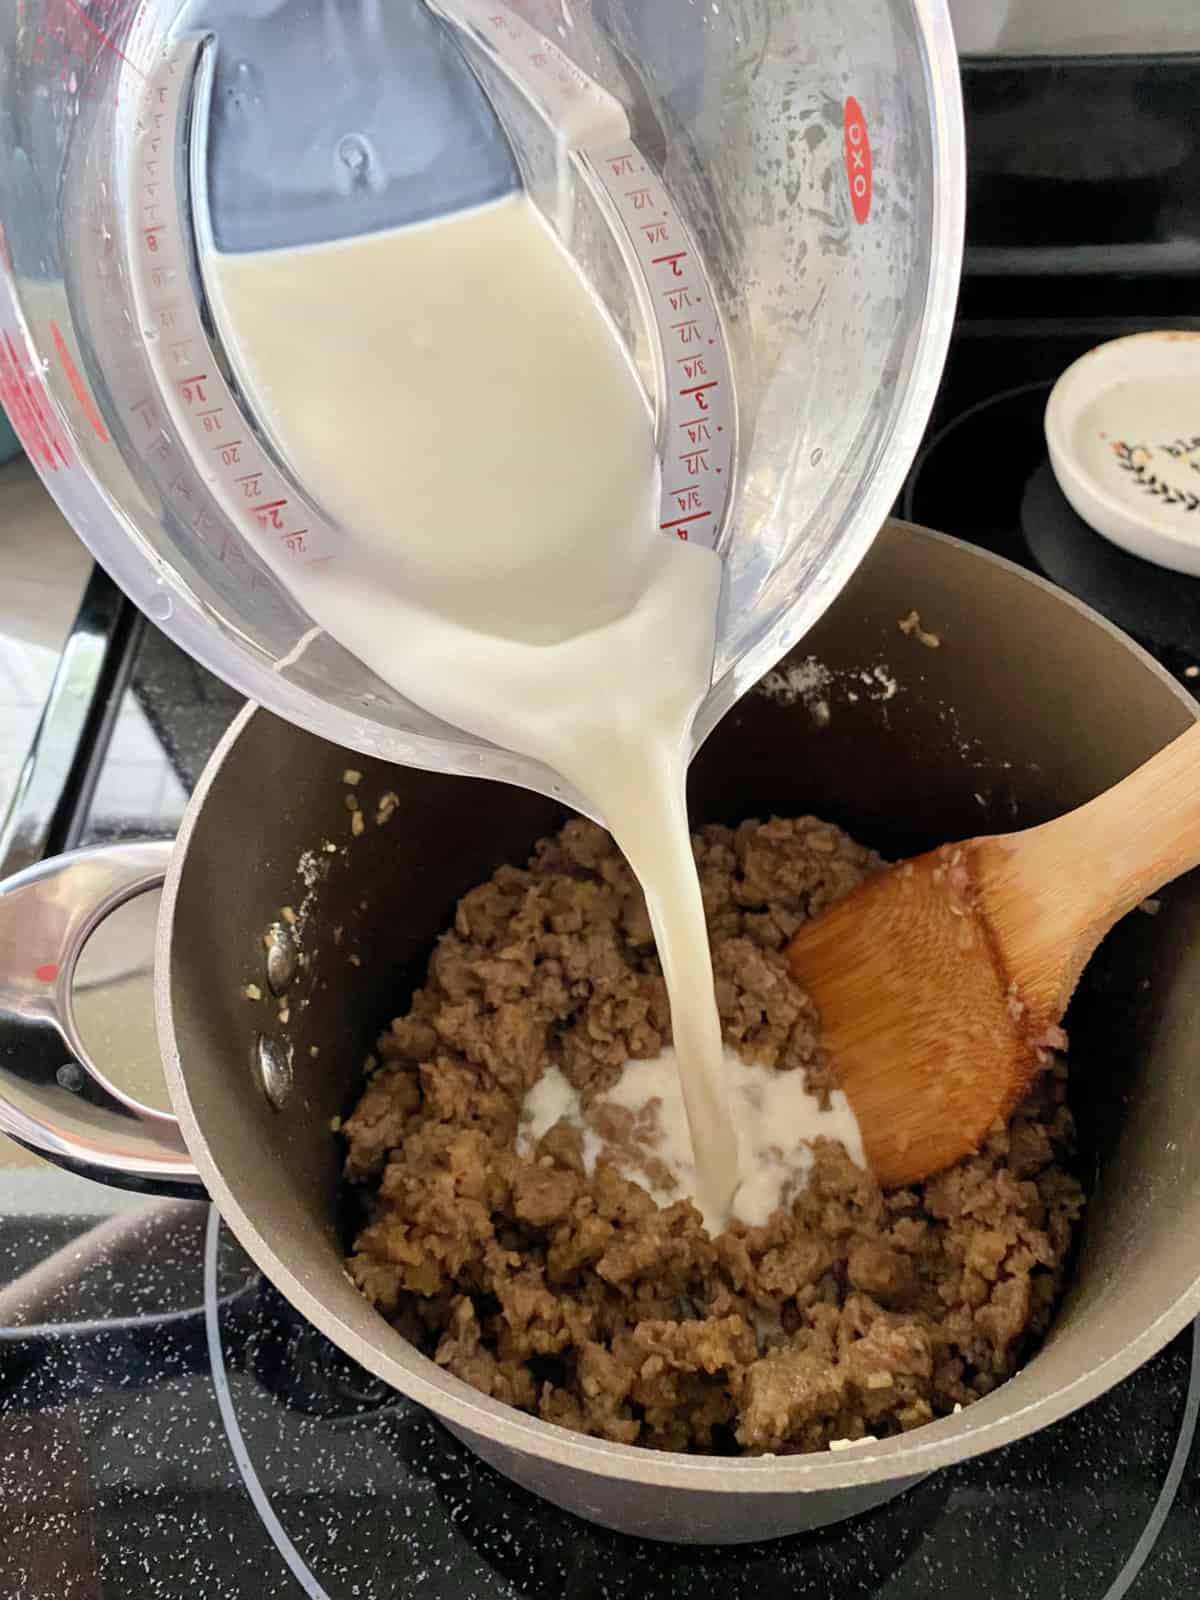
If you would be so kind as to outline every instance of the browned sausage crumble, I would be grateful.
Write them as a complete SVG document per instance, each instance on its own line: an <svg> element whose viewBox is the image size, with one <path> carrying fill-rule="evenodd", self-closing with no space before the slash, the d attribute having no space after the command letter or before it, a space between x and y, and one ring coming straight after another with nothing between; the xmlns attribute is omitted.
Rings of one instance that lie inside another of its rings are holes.
<svg viewBox="0 0 1200 1600"><path fill-rule="evenodd" d="M1050 1322L1083 1193L1062 1164L1072 1142L1065 1064L1056 1061L1006 1128L997 1124L980 1153L918 1187L886 1194L835 1142L819 1141L807 1190L761 1228L736 1222L713 1240L686 1199L662 1209L603 1159L586 1175L579 1132L559 1122L527 1156L515 1150L522 1097L548 1064L556 1065L588 1104L615 1082L626 1059L655 1057L671 1039L669 1009L640 889L605 832L577 820L538 846L527 870L505 867L464 898L430 961L426 985L381 1040L364 1093L344 1128L347 1178L366 1199L366 1217L347 1262L352 1278L394 1326L443 1366L486 1394L574 1430L655 1448L730 1453L813 1452L836 1440L895 1434L969 1403L1007 1378ZM798 924L875 869L878 859L829 825L807 818L704 829L695 840L726 1040L749 1061L805 1074L818 1094L830 1085L813 1004L791 978L782 951Z"/></svg>

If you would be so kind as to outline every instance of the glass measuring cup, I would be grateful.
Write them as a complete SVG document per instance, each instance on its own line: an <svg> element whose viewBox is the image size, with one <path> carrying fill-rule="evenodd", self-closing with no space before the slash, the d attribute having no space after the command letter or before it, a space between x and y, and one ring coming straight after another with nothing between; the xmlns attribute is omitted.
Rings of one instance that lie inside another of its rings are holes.
<svg viewBox="0 0 1200 1600"><path fill-rule="evenodd" d="M653 403L664 473L663 532L715 544L727 572L712 689L697 722L696 739L815 621L850 574L891 504L927 419L949 335L960 260L963 180L957 65L943 0L655 0L394 1L331 0L21 0L0 22L0 395L64 514L135 601L188 651L259 703L344 745L416 766L485 775L564 794L555 774L438 721L379 681L313 623L288 590L289 563L335 561L340 536L242 399L204 283L209 251L276 247L391 225L480 202L521 182L570 247L609 309ZM397 125L398 102L418 109Z"/></svg>

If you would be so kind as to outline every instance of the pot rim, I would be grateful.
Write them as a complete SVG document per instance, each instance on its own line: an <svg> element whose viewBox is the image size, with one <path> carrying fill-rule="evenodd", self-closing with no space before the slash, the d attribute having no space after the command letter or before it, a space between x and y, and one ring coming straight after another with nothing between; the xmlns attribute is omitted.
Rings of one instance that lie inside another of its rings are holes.
<svg viewBox="0 0 1200 1600"><path fill-rule="evenodd" d="M226 1185L194 1113L175 1037L172 996L172 928L182 876L199 816L229 752L261 709L250 702L235 719L211 757L188 805L163 889L155 956L156 1019L167 1085L188 1149L219 1213L258 1268L315 1327L363 1367L446 1422L512 1450L597 1476L641 1485L717 1493L786 1494L846 1490L890 1480L912 1478L1011 1443L1058 1420L1106 1392L1158 1352L1200 1312L1200 1263L1193 1284L1122 1350L1046 1396L1012 1410L1004 1401L1027 1368L958 1414L925 1424L910 1433L844 1451L799 1456L705 1457L598 1440L527 1415L484 1395L443 1370L378 1318L385 1339L366 1341L294 1274L263 1237L251 1216ZM1144 649L1098 613L1048 581L1010 561L951 536L891 518L889 525L917 538L955 547L1016 575L1106 630L1199 721L1200 710L1191 697Z"/></svg>

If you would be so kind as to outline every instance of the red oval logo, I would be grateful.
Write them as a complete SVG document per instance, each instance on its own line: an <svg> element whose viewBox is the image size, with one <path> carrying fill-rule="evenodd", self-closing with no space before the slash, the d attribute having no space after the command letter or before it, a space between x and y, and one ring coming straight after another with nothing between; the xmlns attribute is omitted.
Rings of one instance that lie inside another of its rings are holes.
<svg viewBox="0 0 1200 1600"><path fill-rule="evenodd" d="M852 96L846 99L844 110L844 150L850 196L854 216L859 225L866 222L870 212L872 193L872 159L868 132L865 118L858 100Z"/></svg>

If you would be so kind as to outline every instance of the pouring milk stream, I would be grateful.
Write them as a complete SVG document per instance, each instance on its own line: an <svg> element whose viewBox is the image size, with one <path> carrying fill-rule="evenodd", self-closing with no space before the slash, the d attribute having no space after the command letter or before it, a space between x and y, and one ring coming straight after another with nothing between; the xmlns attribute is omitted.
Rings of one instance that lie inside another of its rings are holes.
<svg viewBox="0 0 1200 1600"><path fill-rule="evenodd" d="M710 682L722 571L717 554L658 531L659 474L650 409L607 314L528 198L519 194L437 221L318 246L209 258L205 280L241 383L282 456L346 533L345 552L329 571L290 577L297 598L318 624L410 699L465 730L541 760L573 783L603 817L644 889L670 999L674 1043L649 1091L678 1071L695 1160L685 1184L714 1232L747 1197L747 1220L765 1220L758 1145L745 1134L746 1098L728 1092L727 1074L748 1069L725 1062L703 906L689 836L684 792L691 725ZM782 1164L771 1197L778 1205L791 1169Z"/></svg>

